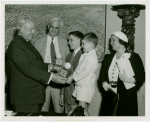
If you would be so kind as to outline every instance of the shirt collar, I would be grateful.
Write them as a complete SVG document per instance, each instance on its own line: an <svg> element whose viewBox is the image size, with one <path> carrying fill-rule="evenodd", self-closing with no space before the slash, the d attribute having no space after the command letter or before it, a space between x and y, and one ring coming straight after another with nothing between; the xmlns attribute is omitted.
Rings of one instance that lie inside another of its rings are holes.
<svg viewBox="0 0 150 122"><path fill-rule="evenodd" d="M95 50L95 49L92 50L86 54L90 54L96 51Z"/></svg>
<svg viewBox="0 0 150 122"><path fill-rule="evenodd" d="M26 39L21 35L23 34L19 33L17 34L25 39L25 41L29 42L30 41Z"/></svg>
<svg viewBox="0 0 150 122"><path fill-rule="evenodd" d="M56 36L57 37L50 37L52 36L48 35L48 38L52 40L52 38L53 38L53 41L57 40L58 37Z"/></svg>
<svg viewBox="0 0 150 122"><path fill-rule="evenodd" d="M75 54L82 48L81 47L77 48L75 51L74 49L74 54Z"/></svg>
<svg viewBox="0 0 150 122"><path fill-rule="evenodd" d="M85 56L93 55L91 54L95 52L95 49L91 50L90 52L82 54Z"/></svg>

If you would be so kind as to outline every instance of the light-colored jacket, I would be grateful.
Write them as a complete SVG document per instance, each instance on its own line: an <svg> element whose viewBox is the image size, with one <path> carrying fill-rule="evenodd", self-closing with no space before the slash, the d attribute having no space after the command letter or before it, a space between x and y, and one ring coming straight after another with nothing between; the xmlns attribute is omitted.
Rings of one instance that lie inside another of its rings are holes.
<svg viewBox="0 0 150 122"><path fill-rule="evenodd" d="M63 39L62 37L58 35L57 38L58 36L58 44L61 55L63 60L63 65L65 63L67 55L70 53L69 48L67 45L67 40ZM45 36L35 42L35 47L39 52L41 55L44 61L45 57L46 50L47 40L47 35L45 35Z"/></svg>
<svg viewBox="0 0 150 122"><path fill-rule="evenodd" d="M73 77L75 81L75 83L77 86L88 87L94 86L94 84L96 80L96 75L95 73L98 66L98 61L95 49L89 52L90 53L85 53L82 55L81 56L80 61L79 59L79 63L74 73L73 72Z"/></svg>

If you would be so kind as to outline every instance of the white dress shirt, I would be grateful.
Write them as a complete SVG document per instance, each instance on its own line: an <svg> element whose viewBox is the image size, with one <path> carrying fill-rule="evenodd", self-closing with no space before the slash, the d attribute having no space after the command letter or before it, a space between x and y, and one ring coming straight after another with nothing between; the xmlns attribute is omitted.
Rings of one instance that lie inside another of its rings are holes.
<svg viewBox="0 0 150 122"><path fill-rule="evenodd" d="M52 41L52 37L48 35L47 37L47 41L46 50L44 63L52 63L51 58L50 46ZM56 57L59 53L60 54L58 43L58 39L57 36L55 37L53 37L53 41L55 49L56 55Z"/></svg>
<svg viewBox="0 0 150 122"><path fill-rule="evenodd" d="M47 36L47 41L46 50L44 63L52 63L51 58L50 46L52 41L52 37L48 35ZM57 37L53 37L53 41L55 49L56 55L56 57L59 53L60 55L58 43L58 38ZM52 73L49 80L48 83L49 84L52 78L53 74ZM50 72L50 70L47 71Z"/></svg>
<svg viewBox="0 0 150 122"><path fill-rule="evenodd" d="M77 52L82 48L80 47L75 50L74 51L74 56L75 56Z"/></svg>

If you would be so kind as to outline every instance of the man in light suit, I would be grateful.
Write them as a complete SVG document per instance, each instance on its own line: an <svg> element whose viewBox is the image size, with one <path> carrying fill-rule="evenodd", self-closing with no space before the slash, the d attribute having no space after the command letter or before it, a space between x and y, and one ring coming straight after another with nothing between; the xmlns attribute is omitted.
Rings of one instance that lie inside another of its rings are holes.
<svg viewBox="0 0 150 122"><path fill-rule="evenodd" d="M10 73L11 77L10 86L10 101L13 106L15 112L19 113L19 112L24 113L26 113L21 115L27 115L31 113L41 112L41 109L45 99L45 89L47 85L51 82L51 80L56 83L63 84L64 84L63 80L64 78L50 72L45 71L44 68L44 64L43 60L41 56L35 48L30 42L32 39L34 32L34 24L31 20L27 19L24 19L19 22L18 27L19 32L17 36L13 39L9 46L7 51L7 55L10 67Z"/></svg>
<svg viewBox="0 0 150 122"><path fill-rule="evenodd" d="M45 64L49 64L47 65L47 69L50 65L50 64L54 62L54 58L57 58L58 54L59 56L60 54L63 61L63 65L65 63L66 57L69 53L69 49L67 45L67 40L63 39L59 34L60 33L60 29L63 25L63 24L59 18L52 18L50 21L50 22L47 27L48 27L48 31L47 35L46 35L41 39L36 41L35 43L35 47L39 52L41 54ZM62 113L64 109L64 108L59 105L59 101L60 89L62 86L52 83L54 84L52 84L46 88L46 97L45 102L42 108L42 111L49 111L50 103L51 97L52 99L53 104L54 108L54 111L58 113Z"/></svg>
<svg viewBox="0 0 150 122"><path fill-rule="evenodd" d="M71 73L72 75L75 70L78 64L80 58L83 52L82 53L81 44L81 39L83 38L83 34L81 32L77 31L74 31L69 33L69 42L70 48L74 51L67 55L66 62L67 62L71 64ZM65 106L65 113L68 114L68 112L72 111L77 107L77 103L76 99L72 96L73 90L74 92L74 88L75 86L73 81L71 84L65 84L65 86L61 89L60 98L60 104L61 106Z"/></svg>

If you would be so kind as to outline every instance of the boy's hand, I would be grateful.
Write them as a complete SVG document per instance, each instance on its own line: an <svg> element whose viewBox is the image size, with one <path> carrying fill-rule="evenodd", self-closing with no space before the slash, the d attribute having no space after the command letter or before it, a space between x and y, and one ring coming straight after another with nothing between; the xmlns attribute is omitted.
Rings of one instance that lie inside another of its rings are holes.
<svg viewBox="0 0 150 122"><path fill-rule="evenodd" d="M52 77L52 81L58 84L65 84L67 80L67 78L62 77L57 74L55 74L53 73Z"/></svg>
<svg viewBox="0 0 150 122"><path fill-rule="evenodd" d="M73 76L71 75L66 82L67 84L71 84L73 80Z"/></svg>

